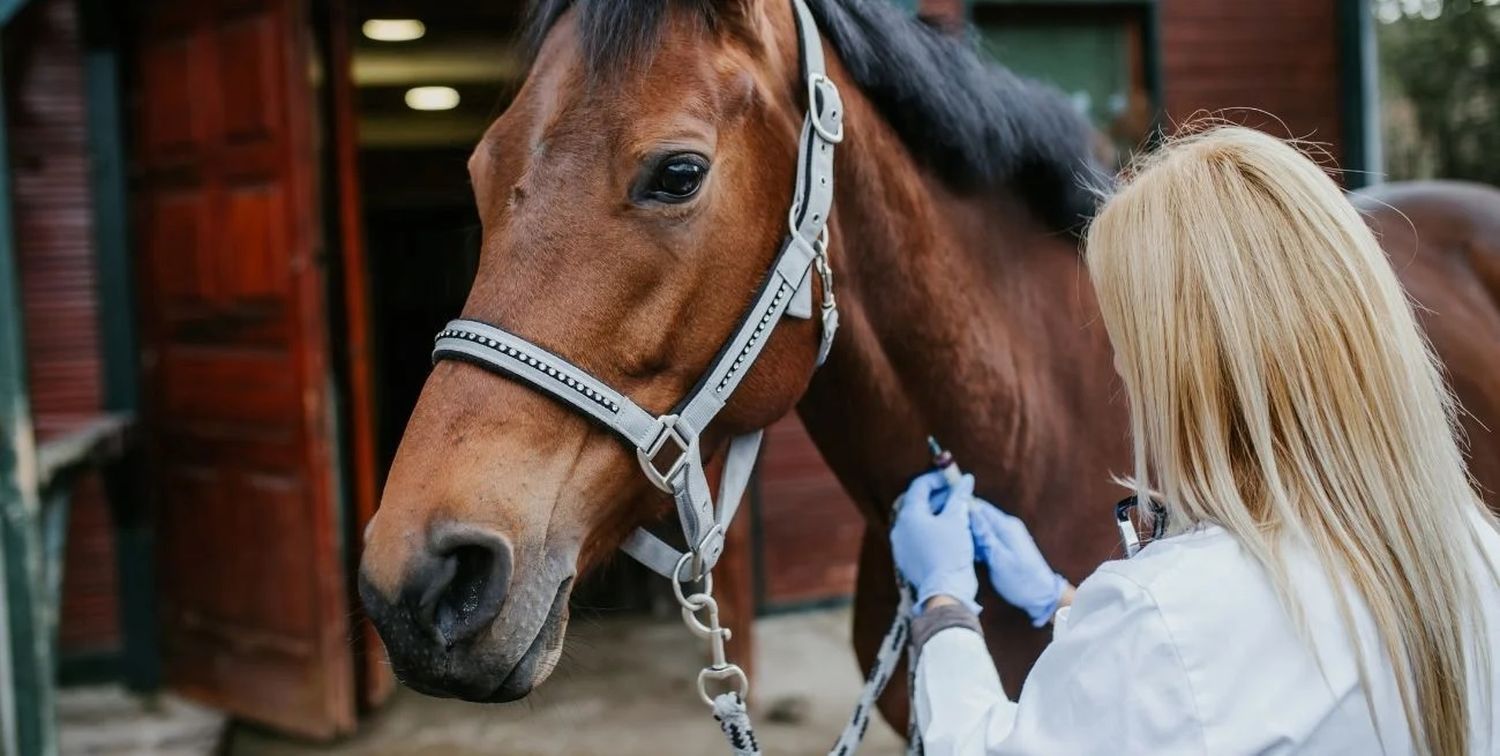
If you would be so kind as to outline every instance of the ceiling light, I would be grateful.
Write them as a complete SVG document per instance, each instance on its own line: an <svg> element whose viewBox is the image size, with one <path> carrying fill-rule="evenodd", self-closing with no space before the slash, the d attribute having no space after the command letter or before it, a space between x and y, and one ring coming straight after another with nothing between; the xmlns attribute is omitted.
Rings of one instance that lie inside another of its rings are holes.
<svg viewBox="0 0 1500 756"><path fill-rule="evenodd" d="M372 40L387 42L399 42L410 41L422 38L425 34L426 30L425 24L419 20L413 19L371 19L364 22L362 26L362 32L364 36Z"/></svg>
<svg viewBox="0 0 1500 756"><path fill-rule="evenodd" d="M460 102L460 96L456 89L445 86L424 86L411 88L406 91L404 99L407 106L415 110L426 111L437 111L454 109Z"/></svg>

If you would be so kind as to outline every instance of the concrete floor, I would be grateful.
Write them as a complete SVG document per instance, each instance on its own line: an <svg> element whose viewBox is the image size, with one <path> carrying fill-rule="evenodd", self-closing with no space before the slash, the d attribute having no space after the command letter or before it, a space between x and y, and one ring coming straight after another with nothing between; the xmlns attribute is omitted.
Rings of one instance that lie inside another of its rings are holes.
<svg viewBox="0 0 1500 756"><path fill-rule="evenodd" d="M308 745L241 724L231 731L226 745L229 756L657 756L661 754L725 754L723 736L693 688L704 648L678 621L633 617L578 622L569 628L564 659L552 677L525 701L507 705L481 705L429 698L401 689L390 703L365 721L356 736L332 745ZM863 678L848 641L850 620L847 608L771 617L757 622L757 679L752 712L763 751L769 756L824 754L845 723ZM900 740L879 718L871 724L862 755L890 756L904 752Z"/></svg>
<svg viewBox="0 0 1500 756"><path fill-rule="evenodd" d="M130 694L118 686L70 687L61 691L58 699L59 749L62 756L131 756L149 754L153 756L207 756L215 752L223 736L227 722L222 713L167 694L144 697Z"/></svg>

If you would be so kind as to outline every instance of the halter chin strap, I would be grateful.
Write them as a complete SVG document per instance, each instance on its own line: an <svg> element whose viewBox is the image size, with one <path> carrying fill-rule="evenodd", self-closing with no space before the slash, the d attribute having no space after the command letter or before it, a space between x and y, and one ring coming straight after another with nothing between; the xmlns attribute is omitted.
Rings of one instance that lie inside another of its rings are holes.
<svg viewBox="0 0 1500 756"><path fill-rule="evenodd" d="M808 106L800 134L795 191L788 217L789 231L754 302L698 384L671 412L657 417L569 361L499 327L470 320L453 320L436 338L433 360L456 359L522 381L597 421L635 448L643 474L657 487L673 496L687 549L686 553L639 527L623 543L622 550L657 573L684 582L711 570L723 551L725 533L740 502L754 466L763 432L759 430L733 438L729 444L715 506L705 472L701 435L749 371L782 317L812 318L812 272L815 268L821 281L821 339L817 359L819 366L826 359L839 323L827 253L827 219L833 203L833 150L843 137L843 107L837 86L827 77L823 51L814 20L804 0L790 0L796 20Z"/></svg>

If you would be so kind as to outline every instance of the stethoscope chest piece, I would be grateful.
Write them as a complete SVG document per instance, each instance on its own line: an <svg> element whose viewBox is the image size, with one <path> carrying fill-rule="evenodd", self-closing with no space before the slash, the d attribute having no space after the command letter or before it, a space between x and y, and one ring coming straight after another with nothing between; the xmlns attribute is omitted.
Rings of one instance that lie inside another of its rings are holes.
<svg viewBox="0 0 1500 756"><path fill-rule="evenodd" d="M1127 557L1133 557L1141 548L1141 540L1135 524L1130 515L1131 509L1139 509L1139 496L1131 495L1117 502L1114 507L1115 520L1120 532L1122 541ZM1165 507L1154 499L1147 499L1152 518L1152 541L1161 538L1165 532L1167 521L1167 513Z"/></svg>

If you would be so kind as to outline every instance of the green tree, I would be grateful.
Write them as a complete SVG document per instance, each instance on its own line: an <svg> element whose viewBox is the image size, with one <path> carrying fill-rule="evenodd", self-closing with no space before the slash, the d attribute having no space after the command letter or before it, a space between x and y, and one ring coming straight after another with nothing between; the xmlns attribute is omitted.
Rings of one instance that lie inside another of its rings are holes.
<svg viewBox="0 0 1500 756"><path fill-rule="evenodd" d="M1438 178L1468 179L1500 185L1500 0L1376 0L1386 169L1391 179Z"/></svg>

